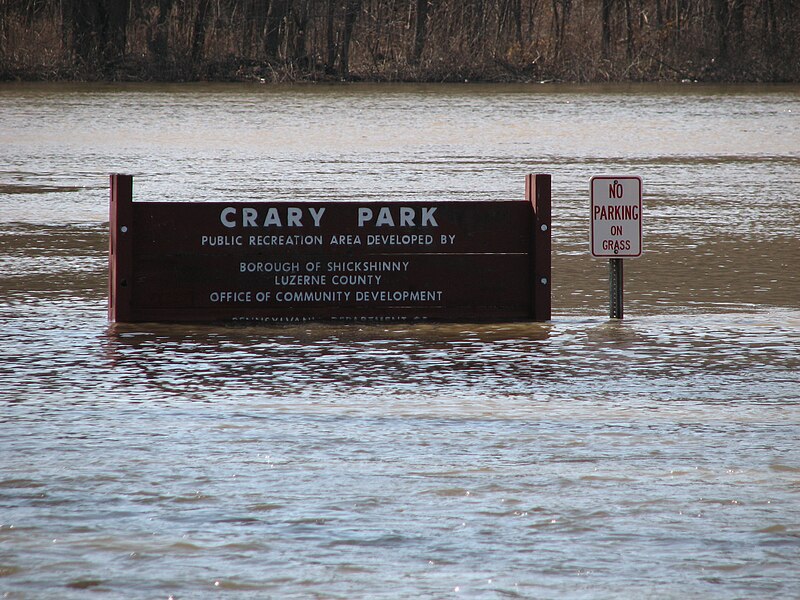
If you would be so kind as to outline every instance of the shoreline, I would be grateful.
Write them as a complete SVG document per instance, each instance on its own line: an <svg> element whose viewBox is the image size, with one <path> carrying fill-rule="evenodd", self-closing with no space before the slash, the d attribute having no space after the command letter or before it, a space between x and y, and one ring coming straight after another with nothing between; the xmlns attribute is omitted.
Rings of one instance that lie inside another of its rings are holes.
<svg viewBox="0 0 800 600"><path fill-rule="evenodd" d="M224 61L220 63L206 63L198 69L170 68L158 68L146 63L129 63L115 67L110 73L108 69L79 69L72 66L14 68L0 63L0 83L166 83L234 83L310 85L320 84L329 85L362 83L367 84L554 84L577 85L667 83L748 84L800 84L800 72L795 76L781 76L716 68L712 65L662 76L642 74L638 77L616 77L598 74L593 77L575 77L565 73L550 72L537 75L502 73L485 68L465 66L463 72L443 74L434 72L391 77L354 69L345 77L329 75L319 70L300 73L277 69L267 63L243 66L246 61Z"/></svg>

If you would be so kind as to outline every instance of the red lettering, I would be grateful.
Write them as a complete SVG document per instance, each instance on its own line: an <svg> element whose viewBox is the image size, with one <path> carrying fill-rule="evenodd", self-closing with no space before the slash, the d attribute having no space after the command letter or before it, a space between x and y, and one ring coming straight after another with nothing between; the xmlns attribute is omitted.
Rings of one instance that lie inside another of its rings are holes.
<svg viewBox="0 0 800 600"><path fill-rule="evenodd" d="M638 205L609 205L605 206L601 205L594 207L593 218L596 220L639 220L640 214Z"/></svg>

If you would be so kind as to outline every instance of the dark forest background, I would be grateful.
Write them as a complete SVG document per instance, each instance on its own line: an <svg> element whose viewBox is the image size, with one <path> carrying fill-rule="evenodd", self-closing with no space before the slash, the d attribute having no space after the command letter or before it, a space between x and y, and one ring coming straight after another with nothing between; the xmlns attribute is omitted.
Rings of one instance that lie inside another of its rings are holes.
<svg viewBox="0 0 800 600"><path fill-rule="evenodd" d="M800 0L127 0L0 0L0 79L145 80L255 80L264 82L315 80L428 81L624 81L629 80L800 81Z"/></svg>

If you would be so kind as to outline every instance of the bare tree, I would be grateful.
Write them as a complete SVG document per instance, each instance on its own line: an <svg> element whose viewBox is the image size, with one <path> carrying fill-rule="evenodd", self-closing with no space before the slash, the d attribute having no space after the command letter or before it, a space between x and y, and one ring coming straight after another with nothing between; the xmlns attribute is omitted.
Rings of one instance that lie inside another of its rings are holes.
<svg viewBox="0 0 800 600"><path fill-rule="evenodd" d="M292 5L292 0L270 0L267 15L265 26L265 38L264 45L267 58L273 60L280 58L280 49L285 35L287 19Z"/></svg>
<svg viewBox="0 0 800 600"><path fill-rule="evenodd" d="M613 0L602 0L601 11L601 54L604 59L608 59L610 56L612 32L611 20L612 14Z"/></svg>
<svg viewBox="0 0 800 600"><path fill-rule="evenodd" d="M69 32L66 36L72 50L81 62L87 65L99 65L119 60L125 55L127 19L130 6L128 0L65 0L62 6L62 14L65 30Z"/></svg>
<svg viewBox="0 0 800 600"><path fill-rule="evenodd" d="M411 58L411 62L414 66L419 64L424 49L426 34L429 0L416 0L414 36L414 43Z"/></svg>
<svg viewBox="0 0 800 600"><path fill-rule="evenodd" d="M363 0L346 0L344 22L340 55L340 76L343 78L349 78L349 68L350 48L352 37L353 29L358 18Z"/></svg>

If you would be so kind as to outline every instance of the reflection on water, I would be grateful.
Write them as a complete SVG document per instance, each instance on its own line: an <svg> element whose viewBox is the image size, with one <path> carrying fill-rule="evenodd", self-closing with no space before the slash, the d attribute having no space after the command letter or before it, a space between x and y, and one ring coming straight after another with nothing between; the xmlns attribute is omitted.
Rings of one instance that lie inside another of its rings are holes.
<svg viewBox="0 0 800 600"><path fill-rule="evenodd" d="M0 493L0 590L9 597L203 597L226 590L242 597L553 597L792 597L800 595L796 568L800 515L800 280L800 210L794 200L800 191L800 92L797 88L432 86L266 88L254 86L6 86L0 87ZM135 196L144 199L521 198L525 172L551 172L554 192L554 319L551 323L233 326L109 325L106 320L107 172L135 173ZM601 172L642 175L645 195L645 256L626 263L626 320L607 321L607 265L588 257L588 180Z"/></svg>

